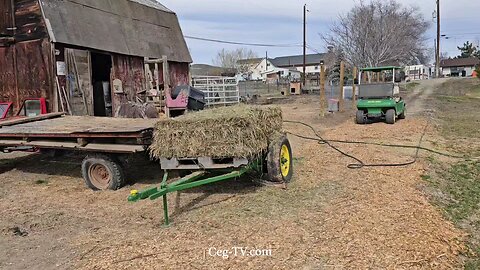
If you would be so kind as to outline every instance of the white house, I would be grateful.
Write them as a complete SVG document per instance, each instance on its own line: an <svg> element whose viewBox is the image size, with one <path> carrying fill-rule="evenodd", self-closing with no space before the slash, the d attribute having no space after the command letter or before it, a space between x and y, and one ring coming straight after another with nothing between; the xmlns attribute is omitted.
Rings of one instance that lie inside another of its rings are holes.
<svg viewBox="0 0 480 270"><path fill-rule="evenodd" d="M266 81L269 74L275 74L280 72L279 78L290 78L294 80L299 79L303 71L303 55L295 55L293 56L288 56L273 58L260 58L240 60L237 64L242 65L246 65L247 72L238 76L250 80L261 80ZM315 75L320 73L320 63L323 62L327 67L330 66L332 58L330 54L327 53L323 54L312 54L306 55L306 75Z"/></svg>
<svg viewBox="0 0 480 270"><path fill-rule="evenodd" d="M265 81L266 78L264 74L265 72L275 70L276 67L272 64L271 59L268 59L264 58L255 66L250 70L250 76L251 80L261 80Z"/></svg>
<svg viewBox="0 0 480 270"><path fill-rule="evenodd" d="M470 77L472 76L476 66L480 64L480 59L471 57L473 58L466 58L448 59L442 60L440 65L442 72L441 71L442 76L449 77Z"/></svg>
<svg viewBox="0 0 480 270"><path fill-rule="evenodd" d="M274 83L281 79L287 79L291 81L296 81L300 79L301 77L301 72L295 69L279 68L274 67L274 68L267 71L262 72L261 75L263 79L262 80L267 82Z"/></svg>

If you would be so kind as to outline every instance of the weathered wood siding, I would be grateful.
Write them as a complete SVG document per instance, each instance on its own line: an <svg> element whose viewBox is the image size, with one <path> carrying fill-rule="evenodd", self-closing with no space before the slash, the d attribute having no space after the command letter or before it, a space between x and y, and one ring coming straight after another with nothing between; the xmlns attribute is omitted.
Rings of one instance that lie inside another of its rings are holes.
<svg viewBox="0 0 480 270"><path fill-rule="evenodd" d="M12 22L13 22L11 0L0 0L0 35L10 35L14 32L7 30L12 27Z"/></svg>
<svg viewBox="0 0 480 270"><path fill-rule="evenodd" d="M143 58L123 55L113 54L112 58L113 60L113 67L111 76L112 80L119 79L122 83L124 94L112 93L113 103L113 111L115 112L119 106L128 102L137 102L137 96L142 100L145 98L144 87L145 78L144 71L144 63Z"/></svg>
<svg viewBox="0 0 480 270"><path fill-rule="evenodd" d="M15 21L16 31L15 36L16 42L26 41L27 40L42 39L48 37L48 33L43 19L40 5L38 0L15 0Z"/></svg>
<svg viewBox="0 0 480 270"><path fill-rule="evenodd" d="M24 42L15 44L16 49L17 63L18 98L19 105L24 100L27 98L34 98L43 97L47 99L49 104L49 109L51 112L52 106L52 100L54 88L55 85L52 80L52 73L51 50L50 44L47 39Z"/></svg>
<svg viewBox="0 0 480 270"><path fill-rule="evenodd" d="M0 33L14 37L15 42L13 44L9 42L0 42L0 101L14 102L15 110L18 110L22 102L27 98L36 98L43 97L47 98L50 112L52 110L54 101L52 99L55 86L52 75L53 71L52 54L51 47L43 20L40 6L38 0L18 0L14 1L14 5L15 25L13 25L11 4L11 0L0 0ZM6 29L14 26L17 27L15 31Z"/></svg>
<svg viewBox="0 0 480 270"><path fill-rule="evenodd" d="M0 102L17 102L16 83L16 77L14 63L14 52L15 48L13 47L0 47Z"/></svg>
<svg viewBox="0 0 480 270"><path fill-rule="evenodd" d="M184 85L189 85L189 63L171 62L169 62L170 84L171 87L174 88L177 86ZM159 65L159 78L160 82L164 82L163 74L163 70L162 65Z"/></svg>
<svg viewBox="0 0 480 270"><path fill-rule="evenodd" d="M5 102L14 102L15 109L18 109L22 102L27 98L35 98L44 97L48 99L50 111L53 107L52 99L54 84L52 81L52 68L50 43L46 40L35 40L31 41L18 43L9 47L0 47L0 101Z"/></svg>
<svg viewBox="0 0 480 270"><path fill-rule="evenodd" d="M190 84L189 79L189 64L187 63L171 62L169 62L170 76L170 80L173 88L174 87L182 85L188 85Z"/></svg>

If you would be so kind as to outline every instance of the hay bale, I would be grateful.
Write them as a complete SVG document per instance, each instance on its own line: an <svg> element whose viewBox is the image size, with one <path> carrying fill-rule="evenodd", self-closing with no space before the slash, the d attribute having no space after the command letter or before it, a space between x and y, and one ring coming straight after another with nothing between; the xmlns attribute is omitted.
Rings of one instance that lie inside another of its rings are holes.
<svg viewBox="0 0 480 270"><path fill-rule="evenodd" d="M266 107L239 105L237 106L217 108L189 114L173 119L158 122L155 127L153 143L150 147L151 156L155 158L194 158L207 156L215 158L232 157L239 157L250 158L267 149L271 135L281 131L283 122L281 109L276 107Z"/></svg>

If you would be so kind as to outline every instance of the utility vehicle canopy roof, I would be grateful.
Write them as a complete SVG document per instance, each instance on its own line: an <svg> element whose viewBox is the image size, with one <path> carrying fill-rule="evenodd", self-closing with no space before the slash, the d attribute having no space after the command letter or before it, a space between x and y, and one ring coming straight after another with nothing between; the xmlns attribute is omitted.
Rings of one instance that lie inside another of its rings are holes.
<svg viewBox="0 0 480 270"><path fill-rule="evenodd" d="M360 71L374 71L378 72L387 70L400 69L401 69L401 67L393 66L385 66L383 67L373 67L361 68Z"/></svg>

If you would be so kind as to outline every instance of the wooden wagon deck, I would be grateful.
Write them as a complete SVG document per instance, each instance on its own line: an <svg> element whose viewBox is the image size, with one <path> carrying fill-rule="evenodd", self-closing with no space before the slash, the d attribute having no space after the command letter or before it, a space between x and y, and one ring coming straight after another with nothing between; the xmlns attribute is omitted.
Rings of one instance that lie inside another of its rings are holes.
<svg viewBox="0 0 480 270"><path fill-rule="evenodd" d="M49 114L51 115L42 116L35 118L28 118L16 119L8 121L0 122L0 147L13 146L28 146L40 148L54 148L117 153L131 153L145 151L151 141L154 126L158 119L134 119L79 116L64 116L57 114Z"/></svg>

